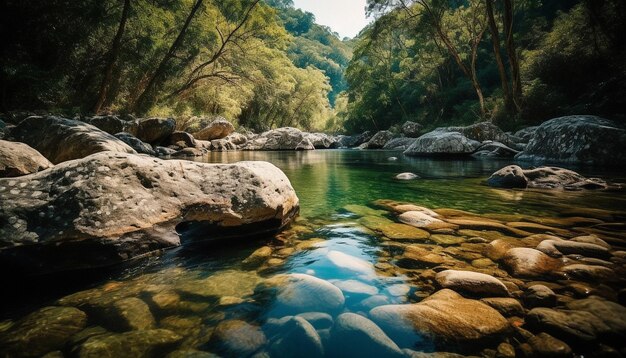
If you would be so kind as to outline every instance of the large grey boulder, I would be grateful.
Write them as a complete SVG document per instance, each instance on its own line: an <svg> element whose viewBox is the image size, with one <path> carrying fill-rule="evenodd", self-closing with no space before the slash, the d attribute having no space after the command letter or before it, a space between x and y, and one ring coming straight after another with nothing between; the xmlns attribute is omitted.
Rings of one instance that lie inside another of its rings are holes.
<svg viewBox="0 0 626 358"><path fill-rule="evenodd" d="M338 140L334 137L324 133L305 133L306 136L316 149L327 149L336 147L338 144Z"/></svg>
<svg viewBox="0 0 626 358"><path fill-rule="evenodd" d="M54 165L38 152L38 151L23 143L0 140L0 177L12 177L24 175L40 171L51 167Z"/></svg>
<svg viewBox="0 0 626 358"><path fill-rule="evenodd" d="M442 128L443 130L451 132L459 132L468 138L479 142L490 141L500 142L510 147L513 144L509 136L493 123L485 121L466 126L457 126Z"/></svg>
<svg viewBox="0 0 626 358"><path fill-rule="evenodd" d="M558 189L574 190L587 189L604 189L608 188L608 184L603 180L596 178L586 178L576 172L566 169L555 167L542 167L525 170L520 167L515 165L511 165L503 168L492 174L486 181L489 186L504 188L521 188Z"/></svg>
<svg viewBox="0 0 626 358"><path fill-rule="evenodd" d="M396 343L391 340L380 327L366 317L353 313L344 313L338 316L331 331L330 344L331 354L344 357L364 357L368 356L375 357L404 357L403 353Z"/></svg>
<svg viewBox="0 0 626 358"><path fill-rule="evenodd" d="M175 131L176 123L173 118L145 118L139 120L135 136L144 142L152 144L157 144L165 142Z"/></svg>
<svg viewBox="0 0 626 358"><path fill-rule="evenodd" d="M151 145L142 141L131 134L126 132L115 133L115 137L119 139L134 149L137 153L141 154L145 154L150 155L155 157L156 153Z"/></svg>
<svg viewBox="0 0 626 358"><path fill-rule="evenodd" d="M267 162L241 162L227 165L199 163L182 160L166 160L124 153L104 152L81 159L63 163L45 171L18 178L0 179L0 254L0 263L26 272L55 271L110 265L157 250L180 245L182 240L207 239L207 232L212 239L244 236L273 232L287 225L298 212L299 201L287 177L278 168Z"/></svg>
<svg viewBox="0 0 626 358"><path fill-rule="evenodd" d="M210 122L205 124L204 121L201 121L201 127L196 131L192 133L195 138L201 140L209 140L221 139L229 135L235 131L234 126L228 121L222 117L218 117Z"/></svg>
<svg viewBox="0 0 626 358"><path fill-rule="evenodd" d="M365 148L368 149L379 149L383 148L386 143L393 138L393 133L389 132L391 131L378 131L367 143L366 141Z"/></svg>
<svg viewBox="0 0 626 358"><path fill-rule="evenodd" d="M32 116L21 121L11 132L16 141L25 143L37 150L50 161L55 164L74 159L83 158L94 153L108 151L136 154L135 150L119 139L91 125L78 121L53 116L43 117Z"/></svg>
<svg viewBox="0 0 626 358"><path fill-rule="evenodd" d="M481 144L477 141L470 139L458 132L451 132L443 130L436 130L425 134L416 139L403 153L410 156L462 156L469 155L475 151Z"/></svg>
<svg viewBox="0 0 626 358"><path fill-rule="evenodd" d="M125 131L127 126L126 121L122 120L117 116L109 115L104 116L97 116L85 118L84 117L83 121L92 125L110 134L114 134Z"/></svg>
<svg viewBox="0 0 626 358"><path fill-rule="evenodd" d="M472 155L473 157L482 158L513 158L519 151L515 149L509 147L499 142L490 141L486 141L480 145Z"/></svg>
<svg viewBox="0 0 626 358"><path fill-rule="evenodd" d="M288 127L284 127L264 132L257 137L248 141L242 148L245 150L311 150L315 149L308 137L307 133L303 132L296 128Z"/></svg>
<svg viewBox="0 0 626 358"><path fill-rule="evenodd" d="M396 150L406 150L415 140L415 138L396 138L389 140L383 147L383 149Z"/></svg>
<svg viewBox="0 0 626 358"><path fill-rule="evenodd" d="M626 128L616 122L596 116L586 115L577 115L555 118L543 123L536 129L524 151L516 156L516 160L538 162L560 162L574 164L600 164L616 166L624 165L626 161Z"/></svg>
<svg viewBox="0 0 626 358"><path fill-rule="evenodd" d="M340 136L339 141L339 147L345 148L349 148L356 147L363 144L367 142L375 135L371 131L367 131L357 135L347 136Z"/></svg>
<svg viewBox="0 0 626 358"><path fill-rule="evenodd" d="M407 121L402 124L401 129L402 133L406 136L411 138L415 138L419 137L419 134L421 130L421 125L415 122L409 121Z"/></svg>

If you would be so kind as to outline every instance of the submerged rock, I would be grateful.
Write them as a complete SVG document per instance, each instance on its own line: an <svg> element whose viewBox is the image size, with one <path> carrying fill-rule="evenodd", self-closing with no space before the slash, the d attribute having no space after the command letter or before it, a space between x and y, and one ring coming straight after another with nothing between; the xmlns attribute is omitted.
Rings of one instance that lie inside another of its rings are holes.
<svg viewBox="0 0 626 358"><path fill-rule="evenodd" d="M11 224L0 227L0 256L2 264L24 272L53 271L103 266L120 262L156 250L180 245L180 234L190 241L199 234L211 232L211 238L252 235L272 232L285 226L298 212L298 199L287 177L276 166L263 162L243 162L226 165L203 164L186 161L169 161L129 154L107 152L95 154L84 159L64 163L26 178L0 179L0 220Z"/></svg>
<svg viewBox="0 0 626 358"><path fill-rule="evenodd" d="M402 180L412 180L420 178L417 174L412 173L408 172L404 172L406 173L401 173L395 176L395 179Z"/></svg>
<svg viewBox="0 0 626 358"><path fill-rule="evenodd" d="M23 143L0 140L0 177L13 177L25 175L33 173L52 167L53 165L50 161L43 156L38 151Z"/></svg>
<svg viewBox="0 0 626 358"><path fill-rule="evenodd" d="M43 117L33 116L25 119L12 130L12 135L16 140L27 144L38 151L49 160L55 164L74 159L79 159L98 152L109 151L136 154L135 150L122 141L112 135L101 130L94 126L78 121L53 116Z"/></svg>
<svg viewBox="0 0 626 358"><path fill-rule="evenodd" d="M107 333L90 337L81 345L75 349L75 355L80 358L103 357L125 357L134 358L158 356L162 356L170 350L174 348L181 341L182 337L171 331L163 329L154 329L150 330L133 331L122 333Z"/></svg>
<svg viewBox="0 0 626 358"><path fill-rule="evenodd" d="M407 347L422 346L431 341L440 348L449 344L474 345L490 342L503 337L510 329L509 323L498 311L479 301L464 298L450 289L443 289L430 296L419 303L404 305L389 305L377 307L370 311L369 316L402 348Z"/></svg>
<svg viewBox="0 0 626 358"><path fill-rule="evenodd" d="M624 165L626 161L626 130L623 126L614 121L591 115L575 115L556 118L546 121L536 128L525 150L516 156L516 160L539 162L561 162L573 164L602 164L616 166Z"/></svg>
<svg viewBox="0 0 626 358"><path fill-rule="evenodd" d="M464 293L471 296L488 297L509 296L509 293L506 287L501 281L494 277L486 274L469 271L447 270L438 273L435 277L436 282L443 288L451 289L460 293Z"/></svg>
<svg viewBox="0 0 626 358"><path fill-rule="evenodd" d="M331 354L344 357L364 357L368 356L375 357L403 357L404 355L396 343L389 338L382 329L369 319L360 315L352 313L344 313L338 316L332 329L330 338Z"/></svg>
<svg viewBox="0 0 626 358"><path fill-rule="evenodd" d="M266 337L260 327L252 325L244 321L238 320L227 320L219 323L212 335L209 344L214 347L220 352L227 356L240 357L246 357L250 356L261 349L267 342Z"/></svg>
<svg viewBox="0 0 626 358"><path fill-rule="evenodd" d="M549 276L555 273L562 265L561 261L554 259L540 251L530 248L511 248L506 252L502 258L502 262L514 277L535 278Z"/></svg>
<svg viewBox="0 0 626 358"><path fill-rule="evenodd" d="M312 358L324 356L324 349L321 338L316 330L308 321L301 317L296 316L288 318L280 327L276 333L276 340L270 345L270 352L272 356L302 358L310 357Z"/></svg>
<svg viewBox="0 0 626 358"><path fill-rule="evenodd" d="M0 355L7 356L37 357L58 349L62 349L71 336L81 331L87 325L87 318L86 314L76 308L66 307L46 307L28 315L17 322L8 330L0 333Z"/></svg>

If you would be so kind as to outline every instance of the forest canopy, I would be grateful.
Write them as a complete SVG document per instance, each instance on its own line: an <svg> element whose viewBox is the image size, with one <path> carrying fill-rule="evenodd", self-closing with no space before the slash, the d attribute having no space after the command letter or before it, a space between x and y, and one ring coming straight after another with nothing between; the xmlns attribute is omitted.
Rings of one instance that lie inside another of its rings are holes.
<svg viewBox="0 0 626 358"><path fill-rule="evenodd" d="M536 123L555 116L570 114L596 114L623 121L626 90L626 64L625 57L626 4L621 0L368 0L368 12L375 20L354 39L341 39L330 28L316 24L314 15L295 8L291 0L7 0L1 6L0 111L39 110L69 115L110 113L169 116L223 116L237 124L257 131L291 125L302 129L352 133L393 128L410 119L428 128L490 120L508 129Z"/></svg>

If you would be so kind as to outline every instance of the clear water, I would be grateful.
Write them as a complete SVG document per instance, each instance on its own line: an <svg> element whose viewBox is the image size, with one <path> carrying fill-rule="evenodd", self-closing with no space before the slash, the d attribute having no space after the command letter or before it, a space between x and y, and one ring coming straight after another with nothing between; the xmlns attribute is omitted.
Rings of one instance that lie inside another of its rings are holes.
<svg viewBox="0 0 626 358"><path fill-rule="evenodd" d="M576 192L494 189L481 184L491 173L511 163L507 161L487 160L436 160L404 157L399 151L326 150L302 152L216 152L195 160L213 163L227 163L245 160L262 160L271 162L284 171L289 178L300 199L301 213L293 231L298 241L312 239L315 243L311 249L300 251L286 258L283 263L260 273L263 278L282 273L306 273L331 282L354 280L361 284L362 292L345 291L345 311L366 312L371 306L365 307L362 300L376 294L379 304L414 302L420 299L420 287L415 286L402 272L383 275L372 266L380 262L380 258L393 256L393 249L382 238L358 224L359 215L345 208L350 205L368 206L377 198L404 201L431 208L453 208L479 213L499 213L544 216L557 216L561 212L576 208L614 210L626 209L626 195L622 192ZM100 288L112 282L147 282L166 290L232 270L242 271L240 262L258 248L266 244L275 245L275 237L259 241L236 243L227 247L181 247L165 254L106 274L102 277L93 277L59 287L27 288L3 305L2 314L6 317L18 317L34 309L53 302L65 295L89 288ZM207 328L223 319L241 319L261 326L271 317L280 317L284 309L279 302L250 299L250 278L244 275L241 282L233 282L228 296L244 296L244 301L236 304L219 305L214 297L195 295L190 301L206 305L192 312L179 312L181 316L199 316ZM602 177L624 183L626 174L587 168L575 168L584 175ZM408 181L395 180L394 176L404 171L419 174L420 179ZM343 266L331 257L349 255L349 264ZM203 349L207 342L202 342L197 348Z"/></svg>

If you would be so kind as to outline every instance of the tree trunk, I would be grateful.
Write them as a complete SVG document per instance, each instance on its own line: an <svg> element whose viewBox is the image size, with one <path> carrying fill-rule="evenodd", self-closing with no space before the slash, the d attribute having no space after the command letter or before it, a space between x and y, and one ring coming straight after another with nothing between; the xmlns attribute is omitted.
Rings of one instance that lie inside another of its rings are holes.
<svg viewBox="0 0 626 358"><path fill-rule="evenodd" d="M495 21L492 0L485 0L488 23L491 35L494 55L496 62L501 82L505 105L507 112L515 112L513 101L511 95L511 91L509 87L508 78L503 60L501 55L499 33L498 27Z"/></svg>
<svg viewBox="0 0 626 358"><path fill-rule="evenodd" d="M504 0L504 14L503 18L506 50L508 55L511 72L513 100L517 110L519 110L521 106L522 92L521 79L518 59L513 36L513 0Z"/></svg>
<svg viewBox="0 0 626 358"><path fill-rule="evenodd" d="M136 102L131 106L130 111L135 112L137 111L141 113L145 112L149 106L148 98L156 89L157 85L162 79L163 74L166 69L166 65L173 56L182 43L186 32L192 21L195 15L200 8L204 0L196 0L196 1L185 21L185 22L179 33L166 54L162 59L156 69L149 78L147 85L138 97Z"/></svg>

